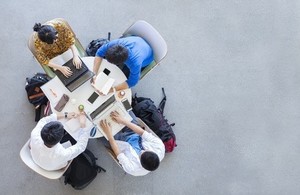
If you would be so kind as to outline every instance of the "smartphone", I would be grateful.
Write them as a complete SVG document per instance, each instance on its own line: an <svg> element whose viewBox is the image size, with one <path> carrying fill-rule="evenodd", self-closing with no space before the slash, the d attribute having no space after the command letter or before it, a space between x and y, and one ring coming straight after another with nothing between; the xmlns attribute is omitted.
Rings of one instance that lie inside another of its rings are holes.
<svg viewBox="0 0 300 195"><path fill-rule="evenodd" d="M94 91L88 99L88 102L91 104L93 104L95 101L99 96L99 94L95 92Z"/></svg>
<svg viewBox="0 0 300 195"><path fill-rule="evenodd" d="M126 110L127 111L131 111L132 109L132 108L128 100L128 98L127 100L126 98L122 100L122 103Z"/></svg>
<svg viewBox="0 0 300 195"><path fill-rule="evenodd" d="M110 69L109 71L106 67L103 71L107 76L110 74Z"/></svg>

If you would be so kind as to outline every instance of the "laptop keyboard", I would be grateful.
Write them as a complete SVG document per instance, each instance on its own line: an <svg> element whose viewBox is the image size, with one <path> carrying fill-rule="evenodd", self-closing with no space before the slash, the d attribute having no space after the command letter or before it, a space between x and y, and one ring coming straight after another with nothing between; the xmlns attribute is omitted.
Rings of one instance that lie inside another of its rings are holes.
<svg viewBox="0 0 300 195"><path fill-rule="evenodd" d="M126 116L125 115L121 109L122 108L118 107L116 108L112 108L107 111L105 115L104 114L102 118L101 116L102 120L106 119L105 120L112 125L115 124L119 124L113 120L111 116L110 117L111 112L116 111L122 116Z"/></svg>
<svg viewBox="0 0 300 195"><path fill-rule="evenodd" d="M98 115L103 111L114 102L115 102L115 97L113 94L111 97L102 104L95 110L90 114L90 116L92 120L96 118L97 114Z"/></svg>
<svg viewBox="0 0 300 195"><path fill-rule="evenodd" d="M86 65L82 62L82 65L80 69L76 69L76 68L73 64L73 59L71 59L62 66L66 66L70 68L72 72L72 75L68 77L66 77L58 70L55 71L55 73L60 79L65 86L69 85L71 83L76 79L86 72L88 71L88 69Z"/></svg>

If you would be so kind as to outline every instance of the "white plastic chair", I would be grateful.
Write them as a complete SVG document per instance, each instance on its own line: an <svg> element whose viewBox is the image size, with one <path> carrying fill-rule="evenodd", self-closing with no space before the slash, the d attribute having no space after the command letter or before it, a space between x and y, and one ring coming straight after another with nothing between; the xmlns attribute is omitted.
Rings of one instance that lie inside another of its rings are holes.
<svg viewBox="0 0 300 195"><path fill-rule="evenodd" d="M154 61L149 65L142 71L140 79L141 79L158 65L159 65L162 60L166 56L167 52L167 46L166 42L157 30L150 24L145 21L141 20L134 22L125 32L124 32L122 37L132 36L130 35L138 36L144 39L151 47L154 53Z"/></svg>
<svg viewBox="0 0 300 195"><path fill-rule="evenodd" d="M77 50L80 57L82 57L86 56L86 54L85 50L79 40L76 36L76 35L69 24L65 19L61 18L55 18L54 21L59 21L65 24L71 31L74 34L75 38L75 42L74 44ZM34 37L35 32L31 34L28 41L28 47L32 53L35 58L36 56L36 52L34 43L35 41L35 35ZM55 74L52 69L48 66L40 64L44 70L47 75L52 78L56 75ZM70 48L67 53L69 57L71 51L70 50L69 52ZM72 58L72 54L71 52L71 56Z"/></svg>
<svg viewBox="0 0 300 195"><path fill-rule="evenodd" d="M108 153L111 157L117 164L121 169L122 167L122 166L119 162L116 155L115 154L111 148L112 147L107 147L105 146L106 149ZM139 118L137 117L138 124L146 131L150 133L159 138L144 122Z"/></svg>
<svg viewBox="0 0 300 195"><path fill-rule="evenodd" d="M22 148L20 152L20 156L22 160L26 165L37 173L49 179L58 179L63 176L63 175L68 168L71 163L70 161L66 167L59 170L53 171L48 171L43 169L36 164L35 163L32 158L31 155L29 146L30 142L30 138Z"/></svg>

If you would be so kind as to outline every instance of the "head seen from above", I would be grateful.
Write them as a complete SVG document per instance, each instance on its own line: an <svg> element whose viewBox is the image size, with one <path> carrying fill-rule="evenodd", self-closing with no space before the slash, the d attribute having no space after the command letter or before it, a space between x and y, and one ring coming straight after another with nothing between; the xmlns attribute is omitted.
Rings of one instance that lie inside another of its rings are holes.
<svg viewBox="0 0 300 195"><path fill-rule="evenodd" d="M42 128L41 133L42 140L43 140L45 145L49 147L51 147L55 145L59 142L60 142L64 134L64 128L62 124L58 121L52 121L48 123Z"/></svg>
<svg viewBox="0 0 300 195"><path fill-rule="evenodd" d="M105 56L106 60L111 63L116 65L120 65L124 63L127 60L128 56L128 50L124 47L120 45L114 45L107 49Z"/></svg>
<svg viewBox="0 0 300 195"><path fill-rule="evenodd" d="M150 151L146 151L141 154L141 159L140 157L142 167L149 171L153 171L157 169L159 167L160 161L158 155L155 153Z"/></svg>
<svg viewBox="0 0 300 195"><path fill-rule="evenodd" d="M58 33L54 27L50 25L41 25L40 23L36 23L33 28L34 31L38 33L38 37L41 41L46 43L49 44L53 44L56 39L57 39L57 35Z"/></svg>

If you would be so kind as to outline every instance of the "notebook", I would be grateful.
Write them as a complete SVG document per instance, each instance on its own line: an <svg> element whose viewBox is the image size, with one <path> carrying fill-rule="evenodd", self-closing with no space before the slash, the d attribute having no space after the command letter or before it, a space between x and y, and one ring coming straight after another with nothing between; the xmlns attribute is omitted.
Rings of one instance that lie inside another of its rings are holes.
<svg viewBox="0 0 300 195"><path fill-rule="evenodd" d="M111 126L112 134L113 135L117 134L125 125L120 124L114 121L110 116L110 115L112 111L116 111L122 116L126 119L130 121L132 120L132 118L126 110L122 103L116 100L115 96L113 93L108 99L91 113L90 112L89 116L93 122L93 123L98 125L98 128L105 137L107 138L106 134L105 134L99 125L99 123L100 121L106 119L108 123L109 122Z"/></svg>
<svg viewBox="0 0 300 195"><path fill-rule="evenodd" d="M71 92L78 88L79 87L88 80L92 78L94 74L95 73L91 72L81 59L80 59L82 62L81 68L77 70L73 63L73 59L68 60L63 66L66 66L70 68L73 73L70 77L66 77L58 70L56 70L54 71L57 76L69 91Z"/></svg>
<svg viewBox="0 0 300 195"><path fill-rule="evenodd" d="M95 83L95 88L96 88L102 93L105 95L107 95L109 91L113 85L115 80L107 75L103 72L100 72L96 78Z"/></svg>

